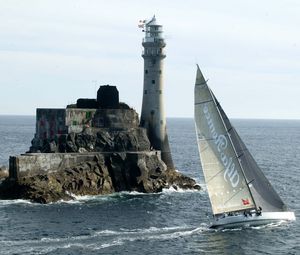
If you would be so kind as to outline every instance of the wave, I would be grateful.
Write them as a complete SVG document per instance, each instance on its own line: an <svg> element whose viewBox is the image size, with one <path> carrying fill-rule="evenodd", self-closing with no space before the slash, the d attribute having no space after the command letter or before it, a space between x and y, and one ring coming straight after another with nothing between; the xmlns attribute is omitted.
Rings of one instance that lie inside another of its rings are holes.
<svg viewBox="0 0 300 255"><path fill-rule="evenodd" d="M30 201L31 200L20 199L16 199L14 200L0 200L0 206L14 205L17 204L28 204L32 205L37 204Z"/></svg>
<svg viewBox="0 0 300 255"><path fill-rule="evenodd" d="M4 206L16 204L23 204L38 205L42 206L60 204L82 204L87 202L96 201L107 201L112 200L118 198L136 197L147 196L158 196L162 194L166 194L167 195L175 193L198 193L203 191L203 189L199 191L200 190L191 190L187 189L187 190L179 188L175 188L171 186L170 188L166 188L161 191L163 192L153 193L146 193L134 191L128 191L116 192L111 194L103 195L76 195L72 193L67 193L74 199L70 200L60 200L56 202L52 202L45 205L43 204L36 203L29 200L22 199L8 200L0 200L0 206L2 205ZM202 187L205 187L201 184L198 184Z"/></svg>
<svg viewBox="0 0 300 255"><path fill-rule="evenodd" d="M30 240L0 241L1 246L6 246L7 255L10 247L16 252L20 251L34 253L34 251L39 251L39 254L56 251L61 249L82 248L90 250L96 250L105 249L110 247L123 245L129 242L155 240L169 240L200 233L209 230L207 225L203 224L202 226L198 227L182 225L184 226L164 227L153 227L137 229L127 229L111 230L109 229L91 232L90 234L85 235L49 238L45 238Z"/></svg>
<svg viewBox="0 0 300 255"><path fill-rule="evenodd" d="M161 193L169 194L170 193L197 193L202 192L202 190L190 189L184 189L176 187L177 188L175 188L172 186L168 188L164 188L162 192ZM201 185L197 183L197 185L201 186L202 189L202 185Z"/></svg>
<svg viewBox="0 0 300 255"><path fill-rule="evenodd" d="M225 229L216 229L212 231L219 232L219 231L221 232L242 231L246 229L260 230L263 229L272 228L276 228L280 226L285 226L287 222L287 221L282 220L282 221L271 223L269 223L257 226L252 226L246 225L242 227L231 228Z"/></svg>
<svg viewBox="0 0 300 255"><path fill-rule="evenodd" d="M193 227L189 227L185 225L184 226L168 227L151 227L143 229L126 229L122 228L119 230L118 231L108 230L99 231L95 232L95 235L101 236L104 235L125 235L123 234L130 235L134 235L149 234L153 234L169 232L183 230L195 229ZM204 230L204 227L200 227L203 228Z"/></svg>
<svg viewBox="0 0 300 255"><path fill-rule="evenodd" d="M1 245L6 247L7 253L3 254L10 254L8 250L12 249L16 253L20 252L34 254L45 254L51 252L61 251L65 250L66 254L71 249L90 251L104 250L114 246L118 246L127 245L132 242L145 242L155 240L161 241L182 238L194 235L198 235L207 232L216 231L209 228L207 224L203 223L199 226L189 226L187 225L163 227L153 226L146 228L141 228L129 229L125 228L115 229L107 229L95 231L91 231L89 234L75 236L55 237L51 238L49 237L33 240L0 241ZM257 227L248 227L251 229L259 229L269 227L274 227L274 223ZM228 229L222 230L222 232L229 231L240 231L244 228L237 228L235 229Z"/></svg>
<svg viewBox="0 0 300 255"><path fill-rule="evenodd" d="M70 196L75 200L64 201L62 200L55 203L70 203L68 204L77 203L83 203L91 201L107 201L119 198L128 197L141 196L145 196L154 195L157 193L144 193L133 191L131 192L125 191L121 192L116 192L111 194L103 195L76 195L71 193Z"/></svg>
<svg viewBox="0 0 300 255"><path fill-rule="evenodd" d="M276 222L265 224L266 225L255 226L251 226L248 228L255 229L259 229L257 230L261 229L272 228L282 226L286 226L286 223L290 224L289 223L289 222L283 220L281 221Z"/></svg>
<svg viewBox="0 0 300 255"><path fill-rule="evenodd" d="M142 239L156 239L156 237L159 239L164 236L167 237L186 235L199 232L206 231L210 230L207 224L203 224L199 227L186 226L166 227L151 227L143 229L144 228L138 229L126 229L122 228L118 230L108 230L110 229L96 231L88 235L82 235L69 237L57 238L42 238L36 241L45 242L60 242L76 240L82 240L101 237L101 238L106 237L121 237L125 240L128 238L132 237L136 240L141 238Z"/></svg>
<svg viewBox="0 0 300 255"><path fill-rule="evenodd" d="M107 201L121 198L151 196L161 196L159 195L164 194L168 195L174 193L198 193L203 191L195 190L186 190L178 188L176 189L173 187L169 187L171 188L165 189L164 188L162 192L154 193L146 193L134 191L126 191L118 192L106 195L77 195L70 193L69 195L75 200L64 201L66 200L61 200L57 202L56 202L52 204L59 203L74 204L79 203L83 203L93 201Z"/></svg>

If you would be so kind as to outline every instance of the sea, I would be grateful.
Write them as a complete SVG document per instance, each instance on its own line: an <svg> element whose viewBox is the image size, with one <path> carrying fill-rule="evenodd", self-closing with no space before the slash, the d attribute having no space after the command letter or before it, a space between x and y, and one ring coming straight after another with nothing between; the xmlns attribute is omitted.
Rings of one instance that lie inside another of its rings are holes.
<svg viewBox="0 0 300 255"><path fill-rule="evenodd" d="M170 255L179 254L273 254L300 254L300 125L300 120L232 120L235 127L262 169L281 197L298 218L295 222L224 230L213 230L209 228L212 215L199 158L193 119L185 118L172 118L167 120L170 144L176 167L183 173L196 179L202 187L202 191L186 191L169 189L157 194L146 194L125 192L102 196L83 196L69 202L62 201L45 205L37 204L24 200L0 200L0 254L56 254L94 254L154 254ZM35 116L0 116L0 165L8 165L9 156L27 152L35 131Z"/></svg>

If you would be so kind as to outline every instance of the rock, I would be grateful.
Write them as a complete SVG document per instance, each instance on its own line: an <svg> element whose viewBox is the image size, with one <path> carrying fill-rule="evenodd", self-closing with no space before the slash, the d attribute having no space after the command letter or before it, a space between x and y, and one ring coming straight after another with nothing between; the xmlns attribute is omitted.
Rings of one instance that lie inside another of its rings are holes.
<svg viewBox="0 0 300 255"><path fill-rule="evenodd" d="M157 160L157 155L155 155L141 154L137 160L137 166L141 174L138 178L138 181L140 185L140 187L139 191L141 192L150 193L157 192L161 192L163 188L167 188L170 186L167 182L166 177L164 173L167 169L167 167L163 161L159 160ZM159 169L159 171L156 170Z"/></svg>
<svg viewBox="0 0 300 255"><path fill-rule="evenodd" d="M78 148L75 141L76 134L72 132L73 133L71 133L67 135L66 144L66 152L78 152ZM60 145L59 146L60 148Z"/></svg>
<svg viewBox="0 0 300 255"><path fill-rule="evenodd" d="M67 151L67 137L69 137L65 134L61 135L58 138L58 151L62 153L68 152Z"/></svg>
<svg viewBox="0 0 300 255"><path fill-rule="evenodd" d="M49 151L50 153L54 153L58 152L58 148L56 143L53 139L49 144Z"/></svg>
<svg viewBox="0 0 300 255"><path fill-rule="evenodd" d="M115 152L126 151L150 151L150 143L144 128L132 128L124 130L106 129L99 129L86 128L80 133L75 133L73 132L67 135L59 135L54 141L54 139L50 141L46 140L39 140L35 138L33 140L29 152L37 153L40 149L44 153L58 153L56 152L64 153L68 152L72 153L81 151L100 152L110 152L117 151ZM39 146L39 144L43 144L43 147Z"/></svg>
<svg viewBox="0 0 300 255"><path fill-rule="evenodd" d="M29 150L29 152L34 153L39 152L37 151L41 151L42 147L41 149L40 143L40 139L39 139L35 137L34 137L31 142L31 146Z"/></svg>
<svg viewBox="0 0 300 255"><path fill-rule="evenodd" d="M78 149L76 145L71 141L67 141L66 146L66 152L75 153L73 152L78 152Z"/></svg>
<svg viewBox="0 0 300 255"><path fill-rule="evenodd" d="M41 174L29 177L24 177L16 182L11 182L7 179L0 187L0 198L5 199L13 199L17 198L28 199L35 202L43 203L55 202L61 200L68 200L73 199L72 194L77 195L93 195L113 193L115 191L103 158L98 157L94 161L88 162L84 162L70 169L67 169L60 171Z"/></svg>
<svg viewBox="0 0 300 255"><path fill-rule="evenodd" d="M195 180L189 177L184 175L176 170L174 170L168 169L165 173L168 184L169 183L174 187L182 189L201 190L201 187L197 184Z"/></svg>
<svg viewBox="0 0 300 255"><path fill-rule="evenodd" d="M101 130L96 133L95 151L101 152L106 151L113 151L114 147L114 143L113 138L108 131L104 130Z"/></svg>
<svg viewBox="0 0 300 255"><path fill-rule="evenodd" d="M84 134L80 133L82 134L76 134L76 137L75 142L76 146L80 148L81 146L81 148L85 148L86 147L86 143L85 139Z"/></svg>
<svg viewBox="0 0 300 255"><path fill-rule="evenodd" d="M149 193L161 192L164 188L168 188L172 187L186 189L199 189L199 187L193 179L189 178L174 170L168 169L162 160L155 154L149 152L133 153L118 152L110 154L99 154L91 161L81 163L73 167L54 172L47 172L31 176L26 176L21 178L16 182L10 182L7 178L0 186L0 198L5 199L13 199L17 198L26 199L40 203L46 203L55 202L61 200L68 200L73 199L72 195L95 195L108 194L121 191L133 191Z"/></svg>
<svg viewBox="0 0 300 255"><path fill-rule="evenodd" d="M150 143L146 134L146 133L145 129L144 129L138 128L140 129L132 129L125 131L120 131L115 134L114 139L115 146L114 150L117 151L145 151L150 150Z"/></svg>
<svg viewBox="0 0 300 255"><path fill-rule="evenodd" d="M88 151L84 148L80 147L78 150L79 153L86 153Z"/></svg>

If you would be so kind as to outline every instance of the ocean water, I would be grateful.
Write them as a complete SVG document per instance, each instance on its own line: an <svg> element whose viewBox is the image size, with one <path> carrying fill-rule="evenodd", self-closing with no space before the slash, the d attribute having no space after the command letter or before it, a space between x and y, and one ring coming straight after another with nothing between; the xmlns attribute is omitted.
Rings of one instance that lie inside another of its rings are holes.
<svg viewBox="0 0 300 255"><path fill-rule="evenodd" d="M193 119L168 119L169 138L176 167L186 174L194 178L203 186L203 190L198 192L166 190L158 194L122 193L103 196L78 197L74 202L62 202L45 205L34 204L24 200L6 201L0 200L0 254L140 254L286 254L300 254L300 220L288 224L268 225L260 227L218 231L209 229L211 214L210 206L203 182L196 142ZM270 181L291 210L295 211L296 217L300 215L300 168L300 121L250 120L233 120L234 125ZM29 147L34 131L35 122L34 117L8 116L0 116L0 165L8 165L8 156L25 152Z"/></svg>

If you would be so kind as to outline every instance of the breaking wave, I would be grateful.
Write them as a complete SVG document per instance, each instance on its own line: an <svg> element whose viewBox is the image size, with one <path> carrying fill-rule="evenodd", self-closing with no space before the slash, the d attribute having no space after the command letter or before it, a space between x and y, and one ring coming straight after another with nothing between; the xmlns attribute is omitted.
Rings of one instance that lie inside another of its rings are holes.
<svg viewBox="0 0 300 255"><path fill-rule="evenodd" d="M32 203L31 201L23 199L16 199L14 200L0 200L0 206L4 206L18 204L28 204L33 205L37 203Z"/></svg>
<svg viewBox="0 0 300 255"><path fill-rule="evenodd" d="M72 236L57 238L44 238L33 240L0 241L0 244L6 246L7 248L14 247L14 252L20 251L29 253L34 251L39 250L39 254L43 254L56 251L61 249L82 248L90 250L98 250L108 248L112 246L118 246L123 245L129 242L155 240L165 240L174 239L195 234L198 234L204 231L210 231L207 225L203 224L202 226L198 227L185 226L165 227L151 227L143 229L130 229L108 230L110 229L95 231L87 235ZM8 252L3 254L9 254Z"/></svg>
<svg viewBox="0 0 300 255"><path fill-rule="evenodd" d="M75 200L71 200L67 201L62 200L55 203L65 203L70 204L83 203L91 201L107 201L120 198L140 197L147 196L158 196L162 194L183 193L195 193L202 192L202 190L186 190L179 188L169 187L171 188L165 189L164 188L162 192L154 193L145 193L133 191L126 191L118 192L106 195L80 195L70 194L73 198Z"/></svg>
<svg viewBox="0 0 300 255"><path fill-rule="evenodd" d="M176 187L175 189L172 185L170 188L167 188L163 189L162 193L167 193L165 194L172 193L195 193L202 192L202 190L188 189L183 189ZM197 185L201 186L202 189L202 184L198 184L197 182Z"/></svg>

